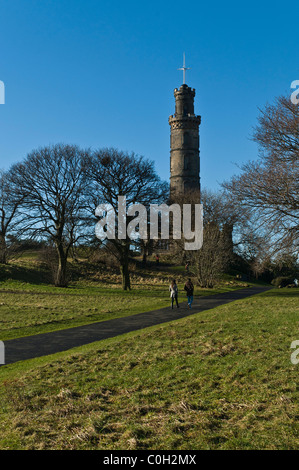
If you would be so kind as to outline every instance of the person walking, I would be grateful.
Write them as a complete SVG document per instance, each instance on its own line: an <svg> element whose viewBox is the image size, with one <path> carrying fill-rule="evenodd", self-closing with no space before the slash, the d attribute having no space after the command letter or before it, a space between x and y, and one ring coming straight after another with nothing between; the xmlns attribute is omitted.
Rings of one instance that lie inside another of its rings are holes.
<svg viewBox="0 0 299 470"><path fill-rule="evenodd" d="M191 278L189 278L187 282L185 283L184 290L186 291L188 302L188 306L190 310L193 302L193 300L194 286L191 280Z"/></svg>
<svg viewBox="0 0 299 470"><path fill-rule="evenodd" d="M174 279L171 283L169 288L171 300L171 306L173 310L174 300L176 303L177 308L179 308L178 299L178 288L175 280Z"/></svg>

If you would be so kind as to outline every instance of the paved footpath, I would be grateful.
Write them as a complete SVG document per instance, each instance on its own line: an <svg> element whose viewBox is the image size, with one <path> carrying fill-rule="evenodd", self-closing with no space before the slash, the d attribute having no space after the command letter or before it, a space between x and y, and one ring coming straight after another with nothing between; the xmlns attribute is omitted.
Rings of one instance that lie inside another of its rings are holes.
<svg viewBox="0 0 299 470"><path fill-rule="evenodd" d="M230 302L241 299L269 290L271 287L263 287L256 286L252 287L215 295L196 297L190 310L187 305L186 299L180 304L180 308L174 308L173 310L169 307L115 319L90 324L57 331L19 338L5 341L5 363L7 364L61 352L69 349L116 336L133 331L143 329L147 327L186 317L196 313L211 309Z"/></svg>

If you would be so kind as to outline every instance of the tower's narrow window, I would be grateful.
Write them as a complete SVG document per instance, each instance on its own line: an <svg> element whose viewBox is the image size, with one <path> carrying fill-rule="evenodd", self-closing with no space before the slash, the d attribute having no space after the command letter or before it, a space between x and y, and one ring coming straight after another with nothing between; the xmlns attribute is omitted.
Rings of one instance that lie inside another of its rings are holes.
<svg viewBox="0 0 299 470"><path fill-rule="evenodd" d="M189 157L190 156L186 155L184 157L184 170L188 170L189 168Z"/></svg>
<svg viewBox="0 0 299 470"><path fill-rule="evenodd" d="M188 147L189 145L189 141L190 141L189 137L189 133L188 132L184 132L183 137L183 142L182 142L184 147Z"/></svg>

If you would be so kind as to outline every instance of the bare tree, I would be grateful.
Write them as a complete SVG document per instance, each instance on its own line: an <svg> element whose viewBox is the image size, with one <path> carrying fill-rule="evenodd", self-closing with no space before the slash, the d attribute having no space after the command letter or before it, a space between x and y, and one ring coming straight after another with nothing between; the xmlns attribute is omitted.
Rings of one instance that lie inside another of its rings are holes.
<svg viewBox="0 0 299 470"><path fill-rule="evenodd" d="M223 229L222 230L216 222L209 222L205 225L203 234L204 236L203 246L195 255L195 264L198 281L201 287L207 287L212 288L219 277L225 270L228 266L231 259L230 240Z"/></svg>
<svg viewBox="0 0 299 470"><path fill-rule="evenodd" d="M130 249L133 244L132 240L128 237L127 230L128 225L133 217L126 217L125 222L125 227L126 231L124 239L118 239L118 233L119 215L118 196L125 196L127 208L133 204L142 204L147 208L152 203L160 203L168 196L168 185L160 180L155 171L153 162L136 155L133 153L129 154L113 148L96 151L91 157L86 158L86 173L89 179L93 180L92 191L96 199L96 205L103 203L110 204L116 215L116 235L115 239L107 240L106 247L110 254L118 260L122 276L123 290L131 289L129 269Z"/></svg>
<svg viewBox="0 0 299 470"><path fill-rule="evenodd" d="M254 130L253 138L260 146L259 160L255 162L249 162L241 166L242 175L233 177L230 182L226 182L222 185L229 193L234 203L250 212L252 219L255 218L256 225L262 231L267 232L267 236L271 240L272 251L275 253L288 246L291 251L298 251L299 221L299 108L290 101L289 97L281 97L276 99L274 105L266 105L258 119L258 125Z"/></svg>
<svg viewBox="0 0 299 470"><path fill-rule="evenodd" d="M11 170L15 186L19 188L19 194L25 196L23 210L26 217L24 228L31 236L46 238L55 246L58 260L58 265L55 280L55 286L65 287L67 283L66 271L68 254L70 249L84 234L86 218L86 202L85 195L87 187L87 183L82 161L88 154L75 146L59 144L58 145L41 148L30 153L22 163L15 164Z"/></svg>
<svg viewBox="0 0 299 470"><path fill-rule="evenodd" d="M199 284L203 287L212 287L218 279L221 274L229 265L233 257L233 250L234 246L233 239L233 231L235 226L240 219L234 207L232 207L230 202L222 192L214 192L204 189L200 192L200 201L203 206L204 212L204 217L203 244L201 249L197 251L189 253L188 256L195 269ZM192 202L199 202L194 199L197 193L194 193ZM192 199L189 195L188 200Z"/></svg>
<svg viewBox="0 0 299 470"><path fill-rule="evenodd" d="M258 118L258 124L254 129L253 140L259 144L261 152L265 159L270 159L275 158L283 163L287 163L298 162L299 140L299 111L298 106L292 103L289 96L280 96L274 100L274 104L267 104L263 110L259 108L260 114Z"/></svg>
<svg viewBox="0 0 299 470"><path fill-rule="evenodd" d="M0 264L7 264L10 256L15 247L15 243L8 241L11 240L16 240L17 229L20 227L21 217L20 210L19 212L20 205L24 199L24 195L15 192L13 183L11 181L11 172L7 172L1 171L0 174Z"/></svg>

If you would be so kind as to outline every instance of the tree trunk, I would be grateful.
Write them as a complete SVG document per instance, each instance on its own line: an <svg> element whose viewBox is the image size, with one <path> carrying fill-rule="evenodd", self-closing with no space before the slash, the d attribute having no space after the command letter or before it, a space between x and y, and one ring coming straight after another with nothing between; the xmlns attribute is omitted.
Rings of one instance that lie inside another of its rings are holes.
<svg viewBox="0 0 299 470"><path fill-rule="evenodd" d="M7 247L5 237L6 236L0 235L0 264L8 264L7 255Z"/></svg>
<svg viewBox="0 0 299 470"><path fill-rule="evenodd" d="M146 240L141 240L140 247L141 245L142 260L142 264L145 268L146 267L147 261L148 255L149 257L152 253L153 242L152 240L144 241Z"/></svg>
<svg viewBox="0 0 299 470"><path fill-rule="evenodd" d="M58 257L58 266L55 278L55 286L58 287L67 287L66 269L67 265L67 254L64 250L62 245L58 245L57 247Z"/></svg>
<svg viewBox="0 0 299 470"><path fill-rule="evenodd" d="M121 273L122 277L122 286L123 290L130 290L131 288L130 280L129 265L129 261L127 257L125 257L122 261L120 268Z"/></svg>
<svg viewBox="0 0 299 470"><path fill-rule="evenodd" d="M146 248L144 248L143 252L142 263L144 267L146 266L147 262L147 255Z"/></svg>

